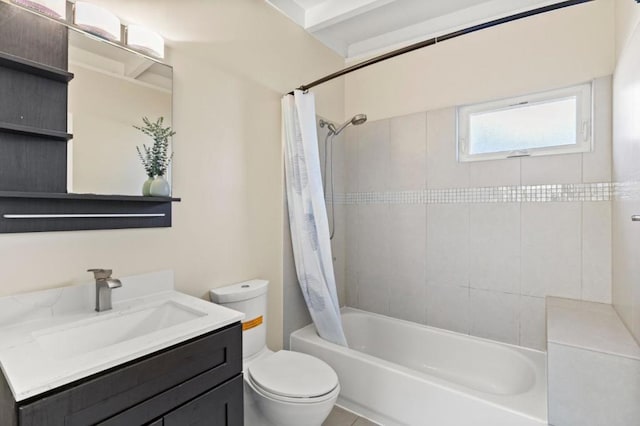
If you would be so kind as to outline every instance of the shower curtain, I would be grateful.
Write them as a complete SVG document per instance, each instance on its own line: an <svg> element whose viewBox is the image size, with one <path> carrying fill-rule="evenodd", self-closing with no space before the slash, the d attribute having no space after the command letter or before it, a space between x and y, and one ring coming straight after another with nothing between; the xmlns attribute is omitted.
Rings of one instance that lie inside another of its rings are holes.
<svg viewBox="0 0 640 426"><path fill-rule="evenodd" d="M321 176L317 137L314 95L297 90L292 95L285 95L282 100L282 124L285 152L286 185L291 235L297 276L302 292L318 334L324 339L340 345L347 346L346 340L342 326L337 295L330 243L328 223Z"/></svg>

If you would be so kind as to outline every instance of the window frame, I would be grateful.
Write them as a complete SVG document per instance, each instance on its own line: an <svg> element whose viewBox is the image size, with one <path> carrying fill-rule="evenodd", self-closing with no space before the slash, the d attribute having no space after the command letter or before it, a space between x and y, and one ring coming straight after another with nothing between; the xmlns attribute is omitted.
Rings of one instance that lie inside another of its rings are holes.
<svg viewBox="0 0 640 426"><path fill-rule="evenodd" d="M486 102L460 106L456 108L456 133L458 162L467 162L513 158L589 152L593 150L593 81L563 88ZM503 151L475 154L469 153L470 125L470 115L482 112L496 112L502 110L510 109L515 106L528 104L534 105L556 100L559 101L576 95L576 144L550 146L518 150Z"/></svg>

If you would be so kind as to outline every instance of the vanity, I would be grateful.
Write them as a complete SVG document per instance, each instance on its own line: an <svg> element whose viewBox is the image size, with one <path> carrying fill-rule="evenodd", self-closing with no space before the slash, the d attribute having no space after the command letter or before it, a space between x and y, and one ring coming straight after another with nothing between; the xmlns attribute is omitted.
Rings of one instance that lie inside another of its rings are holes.
<svg viewBox="0 0 640 426"><path fill-rule="evenodd" d="M0 362L3 373L0 377L0 426L104 425L220 425L243 426L242 326L244 314L174 291L172 271L154 273L122 278L122 288L113 291L113 309L99 313L94 310L95 287L94 283L0 298Z"/></svg>

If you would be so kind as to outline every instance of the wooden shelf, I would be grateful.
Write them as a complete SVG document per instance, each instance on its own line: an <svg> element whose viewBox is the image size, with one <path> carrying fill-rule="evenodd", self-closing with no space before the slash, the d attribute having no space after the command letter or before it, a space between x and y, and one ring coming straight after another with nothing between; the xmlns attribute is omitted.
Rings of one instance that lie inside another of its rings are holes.
<svg viewBox="0 0 640 426"><path fill-rule="evenodd" d="M50 139L54 141L60 141L65 142L73 138L73 135L65 132L45 129L3 122L0 122L0 132L4 132L17 134L26 135Z"/></svg>
<svg viewBox="0 0 640 426"><path fill-rule="evenodd" d="M182 201L178 198L117 195L6 191L5 191L0 191L0 233L46 232L59 231L171 227L172 217L172 203Z"/></svg>
<svg viewBox="0 0 640 426"><path fill-rule="evenodd" d="M72 81L74 74L67 71L22 58L4 52L0 52L0 65L5 67L39 76L45 78L65 83Z"/></svg>
<svg viewBox="0 0 640 426"><path fill-rule="evenodd" d="M0 198L18 198L41 199L56 199L79 200L112 201L140 202L153 203L180 202L181 198L165 197L137 196L127 195L88 194L68 193L54 193L34 192L0 191Z"/></svg>

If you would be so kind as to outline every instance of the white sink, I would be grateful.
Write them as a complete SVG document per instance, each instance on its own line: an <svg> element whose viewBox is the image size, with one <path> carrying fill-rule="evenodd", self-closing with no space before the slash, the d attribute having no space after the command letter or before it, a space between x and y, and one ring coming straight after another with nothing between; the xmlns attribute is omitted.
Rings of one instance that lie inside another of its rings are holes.
<svg viewBox="0 0 640 426"><path fill-rule="evenodd" d="M44 330L34 334L35 341L51 356L55 358L69 358L127 341L205 316L207 313L193 309L172 301L168 301L159 305L138 310L104 314L92 319L70 324L53 329Z"/></svg>
<svg viewBox="0 0 640 426"><path fill-rule="evenodd" d="M245 317L242 313L175 291L172 271L162 271L120 278L124 286L113 292L113 309L105 312L95 312L95 282L91 281L85 284L12 296L0 297L0 366L16 401L22 401L72 382L140 358L241 321Z"/></svg>

